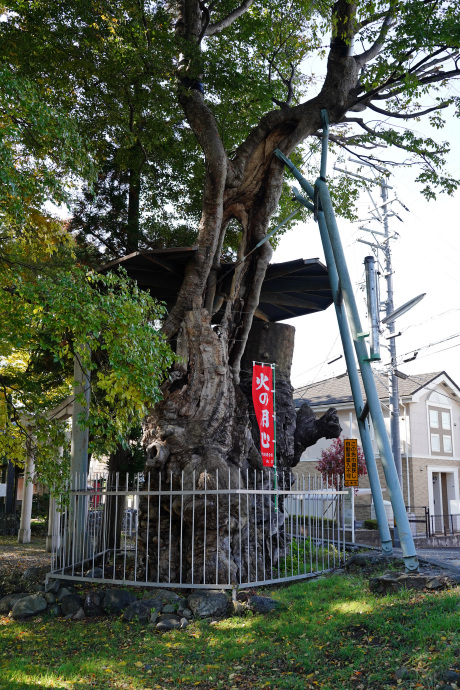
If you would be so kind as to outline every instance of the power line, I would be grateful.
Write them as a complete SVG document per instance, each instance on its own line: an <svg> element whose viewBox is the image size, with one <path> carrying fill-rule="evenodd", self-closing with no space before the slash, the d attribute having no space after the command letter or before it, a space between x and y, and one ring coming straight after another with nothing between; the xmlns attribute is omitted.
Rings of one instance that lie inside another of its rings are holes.
<svg viewBox="0 0 460 690"><path fill-rule="evenodd" d="M416 351L418 352L443 343L456 338L460 337L460 333L458 333L447 337L439 341L422 346L414 348L403 354L398 355L398 360L399 359L415 352Z"/></svg>

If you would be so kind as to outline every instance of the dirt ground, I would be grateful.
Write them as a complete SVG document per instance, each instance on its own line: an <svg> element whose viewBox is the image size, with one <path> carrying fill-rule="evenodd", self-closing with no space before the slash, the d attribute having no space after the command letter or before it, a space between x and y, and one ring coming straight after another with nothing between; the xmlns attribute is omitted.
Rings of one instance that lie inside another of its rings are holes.
<svg viewBox="0 0 460 690"><path fill-rule="evenodd" d="M40 567L50 565L50 555L46 551L46 538L41 536L33 536L31 542L27 544L19 544L16 536L0 536L0 570L17 568L21 570L25 570L30 567Z"/></svg>

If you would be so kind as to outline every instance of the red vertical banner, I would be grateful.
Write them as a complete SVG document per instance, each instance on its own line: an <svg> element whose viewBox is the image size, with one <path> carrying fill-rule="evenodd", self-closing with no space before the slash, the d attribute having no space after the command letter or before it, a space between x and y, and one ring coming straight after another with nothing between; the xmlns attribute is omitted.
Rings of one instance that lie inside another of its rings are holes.
<svg viewBox="0 0 460 690"><path fill-rule="evenodd" d="M260 432L260 446L263 464L265 467L273 467L275 462L275 432L274 417L273 394L273 371L271 365L253 364L253 374L252 391L253 403Z"/></svg>

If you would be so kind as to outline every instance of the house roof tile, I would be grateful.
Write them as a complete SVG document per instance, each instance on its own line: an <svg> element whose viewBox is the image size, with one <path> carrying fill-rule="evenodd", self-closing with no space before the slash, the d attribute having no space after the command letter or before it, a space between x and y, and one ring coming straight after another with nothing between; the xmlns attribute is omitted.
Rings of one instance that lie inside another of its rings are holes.
<svg viewBox="0 0 460 690"><path fill-rule="evenodd" d="M344 374L307 385L299 388L294 391L294 401L297 408L306 401L310 406L320 405L335 405L353 401L348 374ZM398 379L400 397L404 397L412 395L445 372L439 371L430 373L412 375L406 379ZM388 381L385 374L380 374L374 371L377 390L380 399L388 398ZM364 396L364 391L360 375L361 388Z"/></svg>

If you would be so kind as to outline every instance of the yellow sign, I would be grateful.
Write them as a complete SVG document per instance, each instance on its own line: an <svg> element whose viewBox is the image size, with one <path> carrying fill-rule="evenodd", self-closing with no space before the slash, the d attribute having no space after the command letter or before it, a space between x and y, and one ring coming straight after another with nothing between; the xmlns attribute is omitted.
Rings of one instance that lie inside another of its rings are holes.
<svg viewBox="0 0 460 690"><path fill-rule="evenodd" d="M347 487L359 486L358 473L358 464L357 443L357 439L344 439L344 464L345 468L344 475L344 486Z"/></svg>

